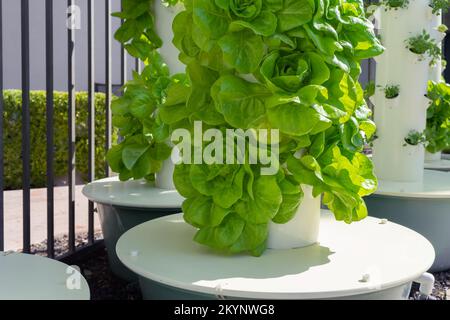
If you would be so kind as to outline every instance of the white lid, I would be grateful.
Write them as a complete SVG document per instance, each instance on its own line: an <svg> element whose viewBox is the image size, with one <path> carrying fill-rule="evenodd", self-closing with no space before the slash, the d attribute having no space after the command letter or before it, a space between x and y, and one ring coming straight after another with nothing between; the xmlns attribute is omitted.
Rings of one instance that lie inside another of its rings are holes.
<svg viewBox="0 0 450 320"><path fill-rule="evenodd" d="M424 198L445 199L450 198L450 172L437 171L431 170L425 170L423 182L418 183L414 183L380 180L378 190L374 193L378 195L399 197L420 198Z"/></svg>
<svg viewBox="0 0 450 320"><path fill-rule="evenodd" d="M181 214L171 215L144 223L126 232L118 241L116 249L119 258L126 266L139 275L166 285L201 293L246 298L267 299L306 299L340 297L357 294L369 293L375 290L386 289L410 282L429 269L434 260L434 248L424 237L409 229L391 222L381 223L381 220L370 217L361 222L349 225L341 222L336 222L331 214L325 211L321 219L320 244L298 249L282 250L267 250L260 258L246 255L226 256L215 253L193 241L195 229L184 222Z"/></svg>
<svg viewBox="0 0 450 320"><path fill-rule="evenodd" d="M82 193L90 200L94 202L127 207L150 208L180 208L184 198L175 190L168 190L156 188L153 183L150 183L144 180L131 180L123 182L119 180L117 176L109 178L98 180L88 184L83 188Z"/></svg>
<svg viewBox="0 0 450 320"><path fill-rule="evenodd" d="M55 260L34 255L14 253L8 254L0 252L0 300L89 300L90 296L90 291L87 283L83 276L75 269L65 264Z"/></svg>

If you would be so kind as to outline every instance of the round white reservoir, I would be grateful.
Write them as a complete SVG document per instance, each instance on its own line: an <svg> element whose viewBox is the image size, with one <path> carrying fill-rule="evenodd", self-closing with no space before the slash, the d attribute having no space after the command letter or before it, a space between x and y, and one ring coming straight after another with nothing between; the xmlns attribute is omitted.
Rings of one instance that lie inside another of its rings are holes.
<svg viewBox="0 0 450 320"><path fill-rule="evenodd" d="M424 170L423 181L416 183L380 180L378 190L372 195L364 199L368 208L369 215L380 218L385 218L405 226L414 230L425 236L434 246L436 253L436 258L434 263L430 270L434 272L446 270L450 269L450 234L448 231L450 224L450 172L446 172L431 170Z"/></svg>
<svg viewBox="0 0 450 320"><path fill-rule="evenodd" d="M136 281L137 277L124 266L117 257L115 252L115 248L117 241L122 234L135 226L147 221L167 215L180 212L182 203L185 199L175 190L169 190L156 188L154 183L147 182L146 180L131 180L123 182L116 177L113 177L95 181L86 185L82 190L83 194L90 200L97 203L97 209L101 224L102 232L107 250L109 263L112 270L116 275L128 281Z"/></svg>
<svg viewBox="0 0 450 320"><path fill-rule="evenodd" d="M90 292L89 287L85 279L77 269L55 260L38 256L28 254L10 253L0 252L0 300L90 300Z"/></svg>
<svg viewBox="0 0 450 320"><path fill-rule="evenodd" d="M145 298L156 299L191 298L240 298L263 299L337 299L341 298L368 299L402 299L408 296L411 282L419 277L432 265L434 258L434 251L431 243L418 233L397 224L373 218L368 218L361 222L349 225L336 221L328 211L323 211L321 218L319 243L304 248L280 250L269 249L260 258L246 255L226 256L214 252L192 240L196 230L184 222L181 214L172 215L147 222L128 231L119 239L116 249L119 259L130 269L139 275L142 290Z"/></svg>
<svg viewBox="0 0 450 320"><path fill-rule="evenodd" d="M109 178L98 180L88 184L83 188L82 193L91 201L104 204L126 207L153 208L180 208L184 198L175 190L169 190L156 188L154 183L143 180L138 180L120 181L117 176Z"/></svg>

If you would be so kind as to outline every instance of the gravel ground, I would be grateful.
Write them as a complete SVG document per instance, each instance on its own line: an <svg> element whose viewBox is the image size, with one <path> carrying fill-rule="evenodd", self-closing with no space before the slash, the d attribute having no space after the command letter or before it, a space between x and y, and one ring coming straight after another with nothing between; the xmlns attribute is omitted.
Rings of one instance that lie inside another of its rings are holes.
<svg viewBox="0 0 450 320"><path fill-rule="evenodd" d="M106 249L102 249L96 256L89 259L80 264L79 266L90 287L92 300L138 300L142 299L138 283L128 283L114 275L109 268Z"/></svg>
<svg viewBox="0 0 450 320"><path fill-rule="evenodd" d="M110 269L108 263L106 249L103 248L80 263L79 266L90 287L92 300L138 300L142 299L138 283L128 283L114 275ZM450 270L434 274L436 280L431 299L436 300L450 300ZM55 255L57 256L67 252L67 248L68 240L67 236L63 236L55 238ZM46 242L32 245L32 252L39 255L46 256ZM76 234L76 246L78 248L87 244L87 237L86 233ZM418 284L413 284L410 297L411 301L421 299L418 293ZM95 239L102 239L101 232L96 232Z"/></svg>
<svg viewBox="0 0 450 320"><path fill-rule="evenodd" d="M56 236L54 240L54 249L56 257L60 256L64 254L68 251L68 235L64 235L62 236ZM45 240L43 242L31 245L31 252L38 255L45 256L47 255L47 244ZM75 237L75 247L78 248L85 246L88 242L88 237L87 233L78 233ZM103 238L101 231L96 231L94 234L94 238L97 240Z"/></svg>
<svg viewBox="0 0 450 320"><path fill-rule="evenodd" d="M436 280L435 283L433 293L433 297L434 297L439 300L450 300L450 271L446 271L446 272L435 273L434 275Z"/></svg>

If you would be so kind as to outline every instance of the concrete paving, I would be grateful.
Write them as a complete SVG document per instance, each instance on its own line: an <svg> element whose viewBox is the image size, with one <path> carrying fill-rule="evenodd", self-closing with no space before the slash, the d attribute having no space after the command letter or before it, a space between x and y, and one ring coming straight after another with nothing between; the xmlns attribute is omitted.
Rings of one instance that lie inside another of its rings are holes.
<svg viewBox="0 0 450 320"><path fill-rule="evenodd" d="M17 250L22 248L23 244L22 240L23 236L22 199L22 190L16 190L12 191L5 191L4 195L5 207L4 205L5 215L5 250ZM39 243L47 239L47 189L31 189L31 243ZM66 234L68 233L68 186L55 187L54 192L54 224L55 236ZM87 232L88 228L88 200L82 195L81 191L83 186L76 186L75 199L75 215L76 219L75 228L76 233L81 232ZM96 230L100 230L98 217L95 213L94 221Z"/></svg>

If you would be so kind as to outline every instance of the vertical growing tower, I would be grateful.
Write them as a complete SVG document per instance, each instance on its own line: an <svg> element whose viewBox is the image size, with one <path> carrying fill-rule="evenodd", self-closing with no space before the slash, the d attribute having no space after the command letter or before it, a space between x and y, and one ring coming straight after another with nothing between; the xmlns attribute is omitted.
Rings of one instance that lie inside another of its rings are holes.
<svg viewBox="0 0 450 320"><path fill-rule="evenodd" d="M373 157L378 177L382 180L417 183L422 183L425 150L421 144L415 145L405 144L405 139L411 131L422 132L426 126L426 112L429 102L425 96L427 92L427 83L430 73L430 58L426 55L420 55L411 51L407 45L407 39L423 34L424 30L428 33L433 29L439 18L432 14L429 4L429 0L412 0L407 7L394 9L387 6L381 6L379 14L379 25L381 40L386 49L385 54L377 58L376 77L377 88L374 100L376 109L374 114L378 129L377 138L374 143L374 153ZM394 98L387 98L383 89L390 86L398 86L400 90L399 95ZM441 72L439 68L434 74Z"/></svg>
<svg viewBox="0 0 450 320"><path fill-rule="evenodd" d="M447 270L450 266L450 236L447 229L450 222L450 173L424 170L425 146L426 138L423 133L427 123L427 111L430 100L426 97L428 88L428 80L440 81L442 72L440 43L444 37L439 28L442 21L441 12L432 6L431 0L390 1L386 0L378 10L377 21L382 42L386 49L385 54L377 58L376 75L377 90L374 98L375 110L374 114L378 129L377 134L378 138L374 142L373 158L375 165L375 171L379 178L379 187L375 194L366 200L370 215L390 220L415 230L431 241L436 251L436 258L431 271ZM386 88L397 90L383 90Z"/></svg>

